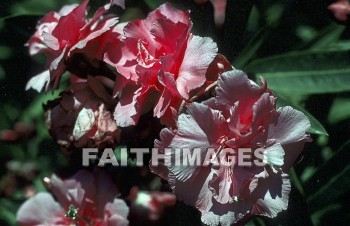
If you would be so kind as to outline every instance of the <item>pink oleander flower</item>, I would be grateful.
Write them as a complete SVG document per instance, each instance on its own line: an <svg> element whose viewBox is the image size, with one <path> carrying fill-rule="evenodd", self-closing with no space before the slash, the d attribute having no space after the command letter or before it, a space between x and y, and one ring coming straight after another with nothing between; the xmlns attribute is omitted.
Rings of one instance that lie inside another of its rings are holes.
<svg viewBox="0 0 350 226"><path fill-rule="evenodd" d="M124 7L124 0L111 0L110 3L100 8L91 19L87 19L87 5L90 0L85 0L79 5L76 4L65 6L57 13L53 12L48 13L44 18L40 20L37 26L37 30L33 36L29 39L26 45L28 46L30 55L35 55L43 52L46 56L49 69L33 77L27 84L26 89L32 88L40 92L46 83L46 89L51 85L53 89L57 88L61 75L67 70L81 73L89 67L94 69L99 67L102 60L105 49L111 39L110 35L116 35L111 32L114 25L118 22L118 18L104 15L110 8L114 4ZM79 69L74 68L79 66Z"/></svg>
<svg viewBox="0 0 350 226"><path fill-rule="evenodd" d="M177 130L163 129L160 135L160 140L156 140L155 146L164 152L166 147L175 148L190 148L192 156L195 148L200 148L200 157L203 164L209 148L213 148L217 158L229 162L229 155L222 151L226 148L234 149L237 156L239 148L248 148L252 151L263 147L263 165L239 166L236 161L231 164L216 164L213 160L207 167L203 165L197 166L172 165L168 166L162 161L158 166L151 164L152 171L168 181L178 199L189 205L198 208L202 215L201 219L207 225L232 225L248 214L274 217L280 212L287 209L289 192L291 187L288 172L293 163L302 150L305 142L310 141L310 136L306 133L310 126L308 118L301 112L289 107L280 108L276 110L276 97L267 87L266 81L262 79L262 87L249 80L244 72L237 70L233 70L224 73L220 76L216 90L216 96L202 103L194 103L189 106L187 113L179 116ZM165 159L176 158L174 149L167 155Z"/></svg>
<svg viewBox="0 0 350 226"><path fill-rule="evenodd" d="M130 213L130 217L137 219L143 219L143 221L151 223L152 222L156 222L160 220L164 217L166 211L176 204L176 197L174 194L167 192L159 192L153 191L149 192L141 191L136 187L133 187L130 192L129 198L131 202Z"/></svg>
<svg viewBox="0 0 350 226"><path fill-rule="evenodd" d="M86 226L90 225L103 226L124 226L128 225L127 217L130 212L125 202L117 197L120 195L119 191L108 177L103 171L96 168L93 173L86 170L81 170L68 179L63 180L56 176L55 174L45 180L56 199L48 192L40 192L22 204L17 213L17 221L20 226L49 225L75 225ZM71 204L78 210L76 220L74 220L65 216L69 209Z"/></svg>
<svg viewBox="0 0 350 226"><path fill-rule="evenodd" d="M225 20L225 14L227 2L227 0L208 0L212 3L214 10L214 20L217 27L221 27L224 24ZM209 1L207 0L193 0L198 4L204 4Z"/></svg>
<svg viewBox="0 0 350 226"><path fill-rule="evenodd" d="M183 100L187 100L199 90L212 82L217 76L212 80L208 78L207 72L210 65L217 55L217 46L211 38L195 36L191 32L192 25L190 18L189 11L183 11L173 8L168 2L150 13L146 19L133 21L127 24L124 28L124 36L123 40L124 46L121 51L123 55L115 54L116 49L109 49L105 56L105 61L116 68L121 75L120 82L116 82L115 92L120 98L114 116L118 125L124 127L137 124L140 115L153 109L153 115L161 119L161 123L174 127L177 116L177 112ZM213 64L213 67L219 67L223 65Z"/></svg>
<svg viewBox="0 0 350 226"><path fill-rule="evenodd" d="M61 145L63 149L69 149L72 147L114 147L119 142L120 136L120 130L117 126L110 110L114 109L115 103L112 97L107 91L99 79L101 77L92 77L88 76L87 82L80 82L72 84L68 90L62 93L60 98L50 102L46 106L46 123L49 129L51 136Z"/></svg>
<svg viewBox="0 0 350 226"><path fill-rule="evenodd" d="M328 9L338 21L342 22L346 22L349 20L350 10L350 6L349 2L344 0L340 0L329 5L328 8Z"/></svg>

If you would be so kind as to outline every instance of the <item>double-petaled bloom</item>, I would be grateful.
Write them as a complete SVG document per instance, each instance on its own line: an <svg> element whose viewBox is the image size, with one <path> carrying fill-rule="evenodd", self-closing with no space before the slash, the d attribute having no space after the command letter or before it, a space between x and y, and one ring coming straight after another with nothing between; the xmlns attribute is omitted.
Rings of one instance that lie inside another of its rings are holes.
<svg viewBox="0 0 350 226"><path fill-rule="evenodd" d="M109 147L115 147L118 143L120 139L120 130L117 126L112 113L115 105L115 101L102 84L101 77L91 77L89 76L86 82L80 82L72 84L69 89L62 93L60 98L50 102L45 106L46 112L46 123L49 129L50 134L61 146L65 150L70 150L75 147L79 148L88 147L96 147L100 148Z"/></svg>
<svg viewBox="0 0 350 226"><path fill-rule="evenodd" d="M115 94L119 94L120 100L118 104L114 115L117 122L118 126L124 126L135 125L142 114L148 112L153 108L153 116L160 118L162 123L170 126L175 127L178 110L182 102L188 100L200 90L212 82L217 78L217 74L212 74L208 75L208 71L214 71L215 68L222 69L224 67L220 60L214 60L217 55L217 46L211 38L201 37L191 34L192 23L190 20L189 11L183 11L173 8L168 2L150 13L146 19L133 21L129 23L124 27L122 56L114 54L115 49L110 49L105 56L105 61L116 67L121 76L120 82L116 83Z"/></svg>
<svg viewBox="0 0 350 226"><path fill-rule="evenodd" d="M46 88L51 86L53 89L57 88L60 79L63 73L68 70L84 76L94 70L98 70L103 59L103 55L111 40L115 41L113 29L118 21L118 18L106 15L109 9L115 4L123 7L123 1L119 0L113 0L108 4L98 9L94 16L88 20L87 15L87 5L90 0L85 0L79 5L76 4L64 6L58 13L54 12L49 13L39 21L35 34L29 39L27 43L30 55L35 55L39 53L45 53L49 69L32 78L28 83L26 89L33 88L40 92L46 83Z"/></svg>
<svg viewBox="0 0 350 226"><path fill-rule="evenodd" d="M200 210L202 214L202 221L209 225L230 225L237 222L247 214L259 215L274 217L280 212L287 209L290 184L288 173L291 166L302 150L305 142L310 141L309 135L306 133L310 125L308 118L302 113L290 107L276 108L276 97L267 87L266 82L263 78L261 87L247 78L243 71L234 70L223 73L219 78L215 97L201 103L194 103L189 106L187 112L179 116L177 130L163 129L159 139L154 145L164 151L168 147L172 148L171 153L166 155L166 162L176 158L176 148L190 148L192 156L195 148L200 148L200 153L202 164L198 166L192 165L168 165L162 162L157 166L151 165L152 171L168 181L178 199ZM260 153L263 157L263 165L242 166L233 161L229 164L215 164L214 157L208 167L203 165L209 147L214 149L213 157L217 156L216 160L222 158L227 162L232 156L222 152L227 148L234 150L234 155L239 155L240 148L249 148L253 157L253 151L259 148L265 151Z"/></svg>
<svg viewBox="0 0 350 226"><path fill-rule="evenodd" d="M48 187L54 195L56 199L48 192L41 192L26 201L19 209L17 215L17 221L20 226L49 225L75 225L86 226L90 225L103 226L124 226L128 225L127 217L129 213L129 209L124 201L118 198L120 194L118 190L105 173L101 170L95 169L93 173L86 170L80 170L70 178L63 180L55 175L45 179ZM74 218L65 217L71 206L73 206L77 211Z"/></svg>

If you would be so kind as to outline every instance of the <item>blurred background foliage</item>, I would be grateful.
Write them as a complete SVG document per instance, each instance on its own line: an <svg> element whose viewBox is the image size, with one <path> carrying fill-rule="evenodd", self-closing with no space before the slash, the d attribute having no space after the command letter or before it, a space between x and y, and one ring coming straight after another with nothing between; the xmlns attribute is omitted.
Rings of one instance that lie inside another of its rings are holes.
<svg viewBox="0 0 350 226"><path fill-rule="evenodd" d="M247 225L348 225L350 221L350 76L350 31L348 26L337 24L327 10L327 6L335 1L327 0L257 0L253 1L228 0L226 12L226 21L222 28L216 28L213 19L213 7L209 2L201 6L189 0L172 0L173 4L182 9L190 9L195 33L202 36L210 36L219 44L219 50L230 60L234 67L248 72L251 78L259 81L260 74L266 78L269 86L279 97L278 106L290 105L304 112L310 118L312 125L311 131L314 142L307 145L291 172L293 185L288 210L273 219L258 217L250 221ZM33 33L38 19L50 10L59 10L61 6L80 1L72 0L1 0L0 5L0 120L1 138L8 141L0 141L0 225L15 225L15 215L20 204L28 197L39 191L45 190L41 182L42 177L58 171L63 175L68 175L72 170L68 162L49 135L45 126L42 104L58 95L59 91L54 93L38 94L34 91L24 91L25 85L29 78L43 70L44 61L42 57L30 58L24 44ZM126 10L118 12L122 22L145 17L149 11L166 1L160 0L126 0ZM198 220L194 221L187 214L193 215L193 211L183 211L184 206L179 206L176 215L175 225L197 225ZM10 141L12 132L20 131L24 127L33 131ZM91 8L101 6L104 0L91 0Z"/></svg>

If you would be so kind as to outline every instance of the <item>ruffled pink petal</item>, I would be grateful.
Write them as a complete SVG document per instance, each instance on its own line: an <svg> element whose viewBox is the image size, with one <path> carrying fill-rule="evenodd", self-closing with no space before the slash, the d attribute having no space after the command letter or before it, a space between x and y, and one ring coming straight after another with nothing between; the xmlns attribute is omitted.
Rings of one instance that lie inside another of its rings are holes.
<svg viewBox="0 0 350 226"><path fill-rule="evenodd" d="M252 127L258 128L260 126L264 126L271 121L267 120L267 119L276 114L276 112L275 107L276 109L276 100L277 98L269 93L264 93L259 99L253 106L253 112Z"/></svg>
<svg viewBox="0 0 350 226"><path fill-rule="evenodd" d="M162 118L162 123L165 123L169 125L173 124L175 124L171 122L174 121L173 113L171 109L168 108L171 106L174 108L178 109L181 103L181 99L182 99L177 89L176 84L174 79L174 75L168 72L164 72L164 73L161 71L158 76L158 79L160 82L164 87L162 93L156 102L156 104L154 108L154 116L158 117L159 118L163 117L167 112L168 114L166 115L167 119Z"/></svg>
<svg viewBox="0 0 350 226"><path fill-rule="evenodd" d="M209 148L207 147L217 148L217 142L219 138L227 132L227 125L225 120L219 111L213 110L203 104L193 103L188 108L188 114L180 114L178 121L178 130L176 135L174 138L171 146L176 147L198 147Z"/></svg>
<svg viewBox="0 0 350 226"><path fill-rule="evenodd" d="M58 57L53 60L50 66L50 79L53 83L52 89L53 87L54 91L58 86L59 85L59 81L62 75L66 69L67 67L64 61L68 53L68 51L66 47L65 47Z"/></svg>
<svg viewBox="0 0 350 226"><path fill-rule="evenodd" d="M283 145L291 143L296 143L302 140L306 141L309 140L309 136L306 133L311 126L310 122L306 116L300 111L296 110L289 106L278 109L278 115L276 115L273 121L269 126L268 131L268 139L272 139L277 141Z"/></svg>
<svg viewBox="0 0 350 226"><path fill-rule="evenodd" d="M248 79L247 75L243 71L237 70L232 70L223 73L220 77L218 81L218 85L216 89L217 96L216 97L216 103L219 107L221 105L223 106L218 108L223 111L228 111L230 108L230 106L234 106L237 101L239 101L239 109L243 110L238 110L241 118L249 117L252 113L252 106L258 99L263 92L259 86L252 81Z"/></svg>
<svg viewBox="0 0 350 226"><path fill-rule="evenodd" d="M47 47L49 47L51 49L56 51L60 49L60 44L58 39L54 36L49 33L44 32L42 35L43 39L43 41Z"/></svg>
<svg viewBox="0 0 350 226"><path fill-rule="evenodd" d="M176 23L181 22L181 23L190 25L190 11L183 11L175 8L169 3L165 3L161 5L156 12L159 12L162 16L166 17L166 19L170 20L174 23Z"/></svg>
<svg viewBox="0 0 350 226"><path fill-rule="evenodd" d="M178 121L178 129L170 143L169 140L172 135L172 131L166 130L161 134L164 141L156 141L155 144L157 148L166 147L172 148L170 155L165 158L176 159L176 148L180 148L181 151L185 151L181 148L187 148L192 156L196 148L198 150L201 158L201 165L205 159L208 147L217 148L216 142L222 134L223 134L227 131L226 123L220 112L212 110L206 106L201 104L193 103L189 108L189 115L183 114L180 115ZM183 165L178 165L174 165L168 166L169 178L172 177L177 180L186 181L196 176L200 168L199 166ZM162 169L158 172L156 167L152 169L156 174L164 175L166 170Z"/></svg>
<svg viewBox="0 0 350 226"><path fill-rule="evenodd" d="M124 91L121 98L116 107L114 113L114 118L116 122L119 127L125 127L133 125L136 125L140 116L141 116L143 104L145 100L146 96L144 93L145 92L142 88L136 88L136 91L134 87L129 88L124 88Z"/></svg>
<svg viewBox="0 0 350 226"><path fill-rule="evenodd" d="M174 193L179 201L183 201L185 204L196 207L200 210L206 210L211 208L212 204L212 194L208 187L208 183L211 178L210 171L211 171L209 167L202 167L196 176L191 177L190 179L185 182L178 180L173 176L168 177L168 181L173 190ZM191 188L191 192L187 192L189 188Z"/></svg>
<svg viewBox="0 0 350 226"><path fill-rule="evenodd" d="M265 148L264 157L266 158L265 162L271 166L271 167L276 166L280 167L283 166L284 162L285 152L283 148L279 143L276 143L269 147L267 147Z"/></svg>
<svg viewBox="0 0 350 226"><path fill-rule="evenodd" d="M53 198L51 194L44 192L42 192L29 199L25 202L23 204L19 209L17 213L17 218L16 216L17 221L20 226L45 225L66 225L67 221L64 216L65 212L57 202Z"/></svg>
<svg viewBox="0 0 350 226"><path fill-rule="evenodd" d="M107 20L101 25L103 26L99 28L94 31L90 32L85 38L79 40L70 50L70 52L72 52L76 49L80 50L85 48L88 43L89 42L97 38L103 34L111 29L111 27L115 25L118 21L118 19L117 18L113 18L108 20ZM87 54L91 56L94 54Z"/></svg>
<svg viewBox="0 0 350 226"><path fill-rule="evenodd" d="M65 16L62 16L59 20L58 24L51 34L60 40L65 40L71 42L71 44L77 40L79 33L80 29L85 25L86 21L86 8L89 1L90 0L84 0L79 6L73 9L70 13Z"/></svg>
<svg viewBox="0 0 350 226"><path fill-rule="evenodd" d="M178 91L176 86L176 82L174 78L174 74L173 74L169 72L165 72L161 71L158 76L158 80L165 88L165 89L169 91L171 96L176 98L181 98L181 97Z"/></svg>
<svg viewBox="0 0 350 226"><path fill-rule="evenodd" d="M106 44L106 46L103 57L103 61L112 66L116 68L121 75L127 79L130 79L132 75L135 75L135 70L136 62L132 63L133 67L128 67L124 68L123 65L128 65L126 61L134 59L134 61L136 61L136 57L127 47L126 49L124 42L120 41L121 32L116 30L122 25L118 24L117 24L109 34L108 36L109 40ZM119 65L121 65L121 69L118 68ZM121 30L123 29L122 27Z"/></svg>
<svg viewBox="0 0 350 226"><path fill-rule="evenodd" d="M252 214L256 215L260 215L270 217L276 217L278 213L282 211L287 209L288 205L288 199L291 188L291 185L288 174L277 174L269 173L269 174L265 171L255 176L250 184L249 188L252 196L256 201L253 206L252 210Z"/></svg>
<svg viewBox="0 0 350 226"><path fill-rule="evenodd" d="M171 53L179 50L176 45L179 40L179 39L183 38L183 34L185 34L189 33L189 27L188 23L186 24L180 22L176 23L170 20L162 19L158 19L153 25L151 32L153 35L156 41L162 44L161 48L158 50L165 53Z"/></svg>
<svg viewBox="0 0 350 226"><path fill-rule="evenodd" d="M69 205L72 204L78 207L83 208L84 200L85 198L92 200L96 192L95 188L93 175L89 172L85 170L80 170L71 178L66 180L62 180L55 175L51 177L52 188L51 189L61 205L64 209L68 209Z"/></svg>
<svg viewBox="0 0 350 226"><path fill-rule="evenodd" d="M166 111L169 107L171 103L172 97L170 92L166 89L164 89L162 93L156 102L156 104L154 108L154 114L153 112L154 117L160 118L161 117L165 114Z"/></svg>
<svg viewBox="0 0 350 226"><path fill-rule="evenodd" d="M235 189L236 184L235 186L233 175L233 166L222 166L217 170L213 170L213 177L212 179L209 183L209 187L212 188L213 196L217 202L224 204L229 203L227 202L232 202L233 192Z"/></svg>
<svg viewBox="0 0 350 226"><path fill-rule="evenodd" d="M129 213L129 209L125 202L121 199L119 199L115 198L114 200L112 199L107 205L106 203L105 209L105 213L107 213L113 216L117 215L125 219L127 224L128 221L126 219L128 217Z"/></svg>
<svg viewBox="0 0 350 226"><path fill-rule="evenodd" d="M183 98L188 99L190 91L191 91L203 85L206 80L206 72L210 64L215 57L218 49L216 43L215 44L211 38L205 38L197 36L191 36L188 42L186 51L179 69L179 74L176 80L177 87L179 92Z"/></svg>
<svg viewBox="0 0 350 226"><path fill-rule="evenodd" d="M29 53L31 56L36 55L47 50L48 47L44 44L43 43L41 39L34 37L32 37L27 43L29 47Z"/></svg>
<svg viewBox="0 0 350 226"><path fill-rule="evenodd" d="M66 16L72 12L72 11L80 5L76 4L72 4L70 5L66 5L62 7L58 13L60 17L62 16Z"/></svg>
<svg viewBox="0 0 350 226"><path fill-rule="evenodd" d="M106 226L127 226L129 225L129 221L128 220L124 218L119 215L113 214L115 215L113 215L107 219L105 220Z"/></svg>
<svg viewBox="0 0 350 226"><path fill-rule="evenodd" d="M164 154L164 149L169 147L175 135L175 132L167 128L164 128L160 133L160 139L154 141L154 147L158 149L157 151L162 154ZM165 166L163 162L159 162L158 166L154 164L153 165L152 160L149 165L150 169L152 172L152 173L156 174L162 178L166 180L167 180L169 175L169 171L167 167Z"/></svg>
<svg viewBox="0 0 350 226"><path fill-rule="evenodd" d="M210 181L212 181L214 177L214 171L210 171L210 168L202 168L199 174L192 180L185 183L178 181L176 184L175 193L179 200L183 200L186 204L194 206L198 208L201 212L201 218L202 222L208 225L222 225L229 226L235 223L244 217L249 212L251 207L251 203L249 199L246 199L245 202L236 202L234 201L230 203L222 204L215 200L212 190L210 190ZM187 192L188 188L191 188L191 193Z"/></svg>
<svg viewBox="0 0 350 226"><path fill-rule="evenodd" d="M33 77L28 81L26 85L25 90L33 89L37 91L37 92L41 92L44 87L50 80L50 75L49 70L47 70Z"/></svg>
<svg viewBox="0 0 350 226"><path fill-rule="evenodd" d="M162 117L160 119L161 124L166 126L169 128L173 128L173 129L177 128L178 113L178 109L179 109L183 100L181 99L173 98L172 101Z"/></svg>
<svg viewBox="0 0 350 226"><path fill-rule="evenodd" d="M152 22L147 19L145 20L137 20L129 22L124 28L125 42L126 47L136 55L137 55L139 51L138 46L138 42L140 42L144 43L147 47L148 52L153 56L155 56L156 50L160 48L161 48L161 44L156 42L153 37L151 33L152 24L150 23Z"/></svg>

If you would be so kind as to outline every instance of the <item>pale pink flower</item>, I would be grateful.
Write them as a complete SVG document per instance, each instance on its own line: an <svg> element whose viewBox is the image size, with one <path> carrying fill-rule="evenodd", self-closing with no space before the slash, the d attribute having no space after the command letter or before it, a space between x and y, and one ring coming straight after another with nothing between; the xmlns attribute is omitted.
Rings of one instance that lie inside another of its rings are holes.
<svg viewBox="0 0 350 226"><path fill-rule="evenodd" d="M73 83L68 90L62 93L59 99L49 102L46 106L46 121L50 133L53 137L64 149L68 149L71 147L113 147L119 142L120 131L116 124L111 111L109 110L114 108L115 102L112 97L107 91L98 78L89 76L86 82Z"/></svg>
<svg viewBox="0 0 350 226"><path fill-rule="evenodd" d="M192 24L190 20L189 11L182 11L174 8L167 2L149 14L147 18L143 20L136 20L129 23L124 27L124 36L123 40L124 46L122 49L123 54L121 58L112 56L115 50L111 49L105 54L105 61L116 67L121 75L120 82L116 83L115 93L121 95L114 115L118 125L123 127L137 124L140 115L153 109L154 116L161 119L162 123L174 127L177 116L177 111L183 100L188 100L196 91L210 82L207 78L207 71L209 66L213 61L217 54L217 46L211 38L205 38L193 35L191 32ZM120 92L123 87L125 88Z"/></svg>
<svg viewBox="0 0 350 226"><path fill-rule="evenodd" d="M287 209L290 184L288 173L290 168L302 150L305 142L310 141L309 135L306 133L310 125L308 118L302 113L290 107L284 107L276 110L276 97L267 87L266 82L263 78L261 88L247 77L242 71L233 70L224 73L220 76L216 90L216 97L208 100L203 103L194 103L189 106L187 113L179 116L177 130L163 129L159 139L154 145L162 150L167 147L176 148L190 148L192 154L195 148L201 148L201 160L203 164L209 147L214 149L219 159L229 160L227 155L220 155L224 148L231 148L238 153L238 148L249 148L253 151L258 148L263 148L264 166L253 165L249 167L244 167L234 164L228 166L211 164L207 167L203 166L184 166L172 165L168 167L161 161L159 166L151 166L152 171L167 180L172 188L178 199L200 210L202 214L202 221L209 225L230 225L240 220L248 213L270 217L274 217L280 212ZM175 150L166 158L175 158Z"/></svg>
<svg viewBox="0 0 350 226"><path fill-rule="evenodd" d="M136 187L132 187L130 193L129 198L131 202L130 212L130 216L131 216L137 219L144 218L145 221L156 222L164 217L165 211L176 204L176 197L173 193L152 191L151 192L141 191Z"/></svg>
<svg viewBox="0 0 350 226"><path fill-rule="evenodd" d="M349 2L344 0L340 0L340 1L335 2L331 4L328 6L328 10L332 12L335 18L339 21L343 22L347 22L349 18L350 12L350 6Z"/></svg>
<svg viewBox="0 0 350 226"><path fill-rule="evenodd" d="M46 178L49 187L56 199L48 192L40 192L22 204L17 213L17 221L20 226L49 225L75 225L76 223L81 226L95 225L98 226L125 226L129 224L127 218L129 211L127 204L122 200L117 198L120 194L118 190L105 173L101 170L95 168L93 173L86 170L80 170L70 178L63 180L53 174L50 179ZM65 217L70 205L73 205L78 210L77 214L78 216L76 222L72 219Z"/></svg>
<svg viewBox="0 0 350 226"><path fill-rule="evenodd" d="M227 0L208 0L212 3L214 10L214 19L216 26L220 27L224 24L225 20L225 16L226 10ZM204 4L209 1L207 0L193 0L198 4Z"/></svg>
<svg viewBox="0 0 350 226"><path fill-rule="evenodd" d="M77 67L84 71L88 67L99 67L99 62L103 59L103 54L109 39L109 32L118 21L115 17L102 16L108 11L112 5L116 4L123 7L125 2L120 0L115 0L104 6L99 8L95 14L91 19L87 19L87 5L90 0L85 0L79 5L76 4L65 6L57 13L53 12L48 13L44 18L40 20L37 26L37 30L33 36L28 40L29 51L31 55L42 53L46 55L49 68L48 70L32 78L27 84L26 89L32 88L40 92L46 83L46 89L50 86L56 89L61 76L67 69L78 73ZM77 61L81 64L76 65Z"/></svg>

